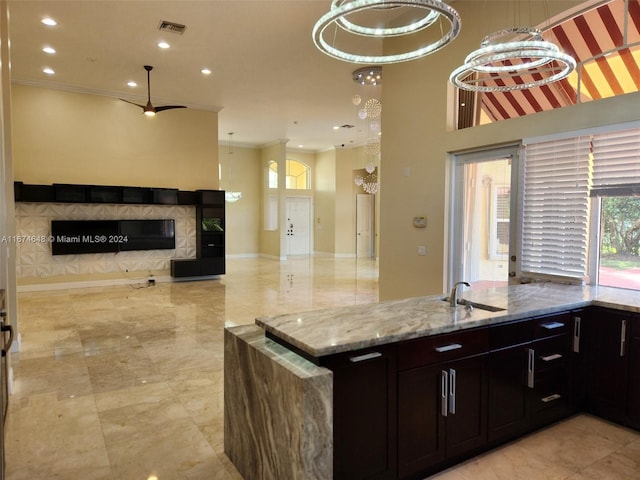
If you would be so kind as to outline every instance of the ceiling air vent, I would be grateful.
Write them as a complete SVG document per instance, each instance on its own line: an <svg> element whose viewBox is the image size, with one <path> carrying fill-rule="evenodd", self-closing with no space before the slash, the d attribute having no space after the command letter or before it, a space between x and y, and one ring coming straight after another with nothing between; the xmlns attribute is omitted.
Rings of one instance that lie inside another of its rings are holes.
<svg viewBox="0 0 640 480"><path fill-rule="evenodd" d="M183 34L186 29L186 26L181 24L176 23L167 21L161 21L159 28L160 31L165 31L178 34Z"/></svg>

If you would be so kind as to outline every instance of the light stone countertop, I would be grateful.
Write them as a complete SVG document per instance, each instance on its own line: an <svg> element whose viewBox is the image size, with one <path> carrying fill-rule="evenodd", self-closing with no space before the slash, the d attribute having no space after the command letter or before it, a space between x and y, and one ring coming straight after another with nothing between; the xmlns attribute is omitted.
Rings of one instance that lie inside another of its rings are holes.
<svg viewBox="0 0 640 480"><path fill-rule="evenodd" d="M495 313L477 308L470 312L464 306L452 307L439 296L418 297L392 301L257 318L256 324L272 335L313 357L318 357L447 332L493 324L593 305L636 312L640 312L640 292L609 287L577 286L548 283L534 283L474 292L466 288L460 296L467 300L504 309Z"/></svg>

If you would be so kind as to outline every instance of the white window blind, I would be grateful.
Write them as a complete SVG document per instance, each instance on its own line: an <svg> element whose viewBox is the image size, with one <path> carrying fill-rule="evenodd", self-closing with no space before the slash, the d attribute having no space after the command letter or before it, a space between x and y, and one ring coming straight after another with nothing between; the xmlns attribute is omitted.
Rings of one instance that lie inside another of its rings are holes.
<svg viewBox="0 0 640 480"><path fill-rule="evenodd" d="M602 134L594 135L592 144L593 152L593 195L625 194L628 190L627 194L640 193L635 191L640 184L640 129L634 129Z"/></svg>
<svg viewBox="0 0 640 480"><path fill-rule="evenodd" d="M586 277L589 206L589 191L591 179L590 138L585 136L526 145L523 184L523 203L521 263L522 275L538 274L568 277L582 280Z"/></svg>

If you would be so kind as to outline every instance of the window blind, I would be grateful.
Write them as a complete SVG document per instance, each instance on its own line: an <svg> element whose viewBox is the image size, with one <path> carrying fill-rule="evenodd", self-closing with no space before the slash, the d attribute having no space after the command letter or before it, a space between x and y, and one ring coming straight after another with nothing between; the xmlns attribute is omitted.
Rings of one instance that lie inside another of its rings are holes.
<svg viewBox="0 0 640 480"><path fill-rule="evenodd" d="M592 171L592 164L590 158L590 137L586 136L525 145L525 153L523 187L523 205L521 259L521 270L523 275L532 274L550 275L568 277L582 280L586 277L587 265L588 227L589 211L589 193Z"/></svg>
<svg viewBox="0 0 640 480"><path fill-rule="evenodd" d="M593 190L592 195L599 195L626 194L632 195L637 194L638 186L640 186L640 129L633 129L603 134L594 135L592 143L593 155Z"/></svg>

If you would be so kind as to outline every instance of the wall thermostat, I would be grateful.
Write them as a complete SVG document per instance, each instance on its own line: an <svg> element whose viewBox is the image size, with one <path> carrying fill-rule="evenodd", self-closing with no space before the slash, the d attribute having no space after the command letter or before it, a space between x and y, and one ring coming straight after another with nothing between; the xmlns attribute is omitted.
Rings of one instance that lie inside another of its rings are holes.
<svg viewBox="0 0 640 480"><path fill-rule="evenodd" d="M413 226L416 228L426 228L426 217L422 216L418 216L413 218Z"/></svg>

